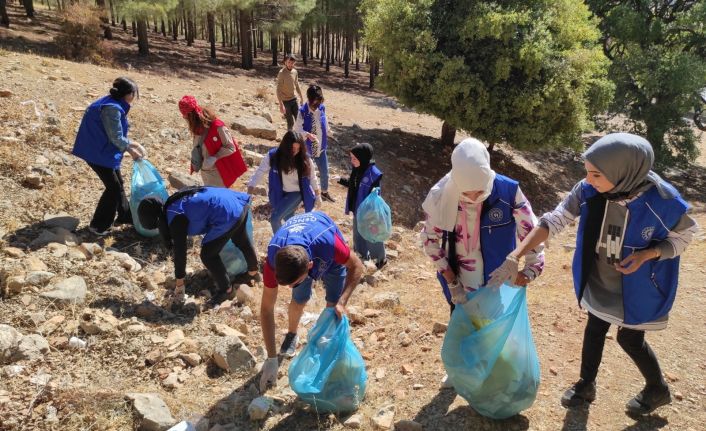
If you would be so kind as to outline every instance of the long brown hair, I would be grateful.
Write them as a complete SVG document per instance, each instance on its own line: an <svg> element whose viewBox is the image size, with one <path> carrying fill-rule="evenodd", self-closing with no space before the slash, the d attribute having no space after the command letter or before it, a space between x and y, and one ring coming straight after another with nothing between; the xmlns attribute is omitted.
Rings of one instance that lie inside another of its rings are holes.
<svg viewBox="0 0 706 431"><path fill-rule="evenodd" d="M190 132L194 135L200 135L207 131L210 127L212 122L218 118L210 107L202 107L202 112L198 112L194 110L188 113L186 117Z"/></svg>
<svg viewBox="0 0 706 431"><path fill-rule="evenodd" d="M294 169L298 172L300 176L305 176L310 177L312 168L310 159L307 155L305 141L301 135L290 130L285 133L279 145L278 150L275 154L274 160L274 164L281 173L286 174L290 172ZM300 149L296 155L293 155L293 145L299 142Z"/></svg>

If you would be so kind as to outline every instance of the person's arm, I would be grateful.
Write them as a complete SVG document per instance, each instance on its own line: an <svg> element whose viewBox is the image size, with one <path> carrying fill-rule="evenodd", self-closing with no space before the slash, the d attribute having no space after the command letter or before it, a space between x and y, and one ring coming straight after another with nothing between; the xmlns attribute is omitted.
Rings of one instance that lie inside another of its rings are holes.
<svg viewBox="0 0 706 431"><path fill-rule="evenodd" d="M275 89L277 99L280 106L283 106L283 101L281 89L283 84L283 72L284 71L280 70L277 75L276 82L276 91Z"/></svg>
<svg viewBox="0 0 706 431"><path fill-rule="evenodd" d="M294 123L293 128L292 130L304 136L308 135L307 134L303 127L304 123L303 115L299 112Z"/></svg>
<svg viewBox="0 0 706 431"><path fill-rule="evenodd" d="M186 216L181 214L175 216L169 226L171 238L172 238L174 255L173 257L174 263L175 278L177 281L177 285L181 284L182 286L186 274L185 270L187 257L187 238L188 220Z"/></svg>
<svg viewBox="0 0 706 431"><path fill-rule="evenodd" d="M100 115L102 124L110 142L113 145L122 152L127 151L131 141L125 136L121 122L121 113L115 106L104 106L101 111Z"/></svg>
<svg viewBox="0 0 706 431"><path fill-rule="evenodd" d="M513 210L513 216L515 220L517 242L520 243L534 228L539 223L532 210L531 205L519 187L518 188L515 199L515 204ZM531 249L525 256L525 268L519 273L514 282L515 285L524 286L541 274L544 266L544 244L542 243L536 247Z"/></svg>
<svg viewBox="0 0 706 431"><path fill-rule="evenodd" d="M347 245L336 235L336 240L341 242L336 246L341 250L341 243L348 249L348 257L343 265L347 268L347 272L344 286L344 290L335 307L335 312L340 319L346 312L346 306L350 297L357 286L364 272L364 266L363 264L355 253L351 253ZM343 251L337 251L339 257Z"/></svg>
<svg viewBox="0 0 706 431"><path fill-rule="evenodd" d="M269 172L270 168L270 158L267 153L262 159L260 164L255 172L254 172L247 185L247 190L248 194L252 195L256 186L260 184L265 173Z"/></svg>
<svg viewBox="0 0 706 431"><path fill-rule="evenodd" d="M274 276L274 270L266 259L264 267L263 274L264 289L263 289L260 314L261 318L261 327L266 350L268 358L277 358L277 353L275 343L275 323L274 312L278 291L278 286Z"/></svg>
<svg viewBox="0 0 706 431"><path fill-rule="evenodd" d="M235 152L234 140L228 131L225 127L219 127L218 130L219 138L221 139L222 145L218 152L214 156L218 159L231 155Z"/></svg>
<svg viewBox="0 0 706 431"><path fill-rule="evenodd" d="M294 81L295 88L299 96L299 101L300 99L302 103L304 102L304 98L302 94L302 92L299 85L298 76L298 72L299 71L295 70L295 74Z"/></svg>
<svg viewBox="0 0 706 431"><path fill-rule="evenodd" d="M311 157L307 153L306 157L308 158L311 168L310 181L317 197L320 195L320 184L318 180L317 170L318 168L316 164ZM304 146L301 148L305 150Z"/></svg>

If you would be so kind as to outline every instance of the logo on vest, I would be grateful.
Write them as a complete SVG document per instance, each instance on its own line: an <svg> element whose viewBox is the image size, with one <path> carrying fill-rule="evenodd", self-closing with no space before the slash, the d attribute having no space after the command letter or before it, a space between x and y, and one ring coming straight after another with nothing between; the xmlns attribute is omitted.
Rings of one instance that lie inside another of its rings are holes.
<svg viewBox="0 0 706 431"><path fill-rule="evenodd" d="M363 183L365 183L369 182L369 178L366 176L367 177L362 177L364 178L360 181Z"/></svg>
<svg viewBox="0 0 706 431"><path fill-rule="evenodd" d="M488 215L489 219L493 222L500 222L503 218L503 211L498 208L494 208L489 211Z"/></svg>
<svg viewBox="0 0 706 431"><path fill-rule="evenodd" d="M300 233L304 231L306 227L304 224L296 224L287 228L288 232L293 233Z"/></svg>
<svg viewBox="0 0 706 431"><path fill-rule="evenodd" d="M650 226L645 228L644 228L641 233L641 237L646 241L651 239L653 235L654 231L654 226Z"/></svg>

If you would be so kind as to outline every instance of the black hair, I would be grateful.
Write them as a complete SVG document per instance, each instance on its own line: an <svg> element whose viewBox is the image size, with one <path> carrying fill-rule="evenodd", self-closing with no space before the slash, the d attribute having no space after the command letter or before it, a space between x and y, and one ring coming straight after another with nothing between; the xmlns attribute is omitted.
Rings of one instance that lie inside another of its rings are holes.
<svg viewBox="0 0 706 431"><path fill-rule="evenodd" d="M320 86L316 85L310 85L307 90L307 98L309 102L313 102L318 99L323 103L324 99L322 90Z"/></svg>
<svg viewBox="0 0 706 431"><path fill-rule="evenodd" d="M166 248L171 249L173 244L167 221L166 210L172 203L178 200L192 195L198 192L202 192L204 188L200 186L186 187L178 191L171 196L164 203L160 197L147 197L140 201L137 211L140 224L146 229L151 230L157 228L163 244Z"/></svg>
<svg viewBox="0 0 706 431"><path fill-rule="evenodd" d="M278 147L278 151L274 154L272 166L276 166L280 173L287 174L293 170L296 170L299 176L305 176L310 177L312 169L305 145L305 138L300 134L290 130L285 133ZM292 154L292 148L295 143L300 143L300 151L295 155Z"/></svg>
<svg viewBox="0 0 706 431"><path fill-rule="evenodd" d="M139 90L138 86L132 79L125 77L118 77L113 81L112 87L109 91L110 95L114 98L120 100L126 96L134 93L136 98L139 98Z"/></svg>
<svg viewBox="0 0 706 431"><path fill-rule="evenodd" d="M297 61L297 59L294 54L290 53L288 53L284 55L284 61L286 61L290 59L294 61Z"/></svg>

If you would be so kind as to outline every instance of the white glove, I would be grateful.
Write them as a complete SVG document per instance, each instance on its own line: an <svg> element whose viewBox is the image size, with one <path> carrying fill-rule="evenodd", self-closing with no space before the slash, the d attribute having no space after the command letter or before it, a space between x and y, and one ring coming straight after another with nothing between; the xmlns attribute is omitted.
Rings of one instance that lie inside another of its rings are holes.
<svg viewBox="0 0 706 431"><path fill-rule="evenodd" d="M278 365L278 360L276 357L266 359L263 365L262 369L262 373L260 381L260 392L265 393L269 385L276 386L277 384Z"/></svg>
<svg viewBox="0 0 706 431"><path fill-rule="evenodd" d="M203 167L207 169L212 169L218 159L217 157L213 156L208 156L203 162Z"/></svg>
<svg viewBox="0 0 706 431"><path fill-rule="evenodd" d="M449 284L449 291L450 289L452 303L457 304L463 304L467 302L467 297L465 288L456 280L453 284Z"/></svg>
<svg viewBox="0 0 706 431"><path fill-rule="evenodd" d="M146 157L146 152L145 148L141 145L137 143L133 142L130 142L126 150L133 158L133 160L138 160L142 159Z"/></svg>
<svg viewBox="0 0 706 431"><path fill-rule="evenodd" d="M486 286L493 289L497 289L504 283L508 281L514 282L519 272L519 262L517 258L508 255L503 263L490 274L490 278Z"/></svg>

